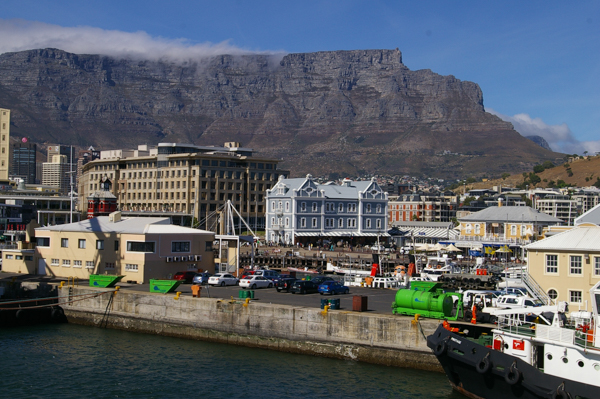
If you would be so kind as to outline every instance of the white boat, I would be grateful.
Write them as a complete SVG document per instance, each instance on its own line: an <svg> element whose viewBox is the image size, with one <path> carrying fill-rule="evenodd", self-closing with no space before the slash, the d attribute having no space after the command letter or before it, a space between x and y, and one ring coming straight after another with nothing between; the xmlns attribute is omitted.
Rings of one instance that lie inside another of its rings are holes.
<svg viewBox="0 0 600 399"><path fill-rule="evenodd" d="M592 313L579 312L567 318L568 307L565 301L557 305L495 311L498 324L490 336L468 337L466 329L458 327L447 328L442 325L427 339L427 343L442 365L453 387L458 391L472 398L504 399L517 398L578 398L585 399L600 398L600 320L598 308L600 303L600 281L590 290Z"/></svg>
<svg viewBox="0 0 600 399"><path fill-rule="evenodd" d="M460 273L461 269L458 265L452 262L451 259L444 257L428 257L426 267L422 269L421 273L421 277L426 277L433 281L437 281L439 277L443 274L456 273Z"/></svg>

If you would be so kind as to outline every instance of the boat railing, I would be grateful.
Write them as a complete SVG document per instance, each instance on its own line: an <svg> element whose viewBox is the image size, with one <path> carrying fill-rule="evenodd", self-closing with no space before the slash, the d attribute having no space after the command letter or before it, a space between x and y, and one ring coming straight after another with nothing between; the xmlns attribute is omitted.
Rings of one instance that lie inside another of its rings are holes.
<svg viewBox="0 0 600 399"><path fill-rule="evenodd" d="M530 336L530 337L535 336L538 324L532 321L528 321L526 315L522 314L510 314L508 315L502 315L498 316L497 323L498 329L506 332L514 334Z"/></svg>

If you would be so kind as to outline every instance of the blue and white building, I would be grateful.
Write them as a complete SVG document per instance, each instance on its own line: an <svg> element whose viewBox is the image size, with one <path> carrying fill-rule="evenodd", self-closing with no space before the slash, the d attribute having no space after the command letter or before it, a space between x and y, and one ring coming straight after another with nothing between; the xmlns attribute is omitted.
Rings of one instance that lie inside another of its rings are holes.
<svg viewBox="0 0 600 399"><path fill-rule="evenodd" d="M374 179L370 181L353 181L346 179L339 185L332 183L316 184L309 173L305 178L295 178L287 179L280 177L277 183L266 194L267 209L266 214L266 239L272 242L289 244L315 242L322 238L358 238L354 243L363 241L358 237L387 237L388 222L387 217L388 194L380 187Z"/></svg>

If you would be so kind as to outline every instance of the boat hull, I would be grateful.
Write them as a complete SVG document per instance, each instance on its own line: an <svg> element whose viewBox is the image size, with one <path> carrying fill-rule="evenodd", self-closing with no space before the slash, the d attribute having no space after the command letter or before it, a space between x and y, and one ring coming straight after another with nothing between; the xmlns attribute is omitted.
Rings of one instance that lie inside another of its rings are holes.
<svg viewBox="0 0 600 399"><path fill-rule="evenodd" d="M450 332L440 325L433 335L427 336L427 346L433 350L454 389L471 398L499 399L514 398L526 399L535 398L596 398L600 398L600 388L584 383L546 374L522 360L479 344L461 335Z"/></svg>

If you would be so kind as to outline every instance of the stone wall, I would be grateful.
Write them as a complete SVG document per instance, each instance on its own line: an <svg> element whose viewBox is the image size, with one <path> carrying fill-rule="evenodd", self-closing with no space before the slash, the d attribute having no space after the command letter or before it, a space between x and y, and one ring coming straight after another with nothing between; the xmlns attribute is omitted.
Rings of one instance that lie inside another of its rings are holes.
<svg viewBox="0 0 600 399"><path fill-rule="evenodd" d="M412 323L412 318L396 316L337 310L323 311L317 308L312 308L263 303L252 301L246 305L241 300L223 300L212 298L197 298L183 296L176 300L174 294L139 293L119 291L109 305L112 290L90 288L64 287L60 289L60 301L70 322L115 328L139 332L165 335L271 349L281 351L355 360L387 365L432 370L442 370L427 346L425 337L436 329L440 322L433 320L423 320L418 323Z"/></svg>

